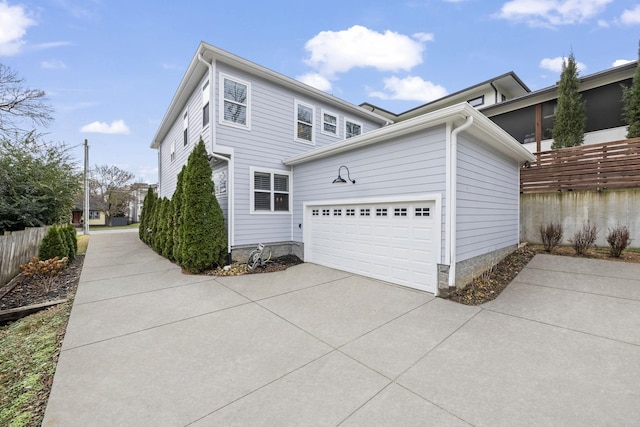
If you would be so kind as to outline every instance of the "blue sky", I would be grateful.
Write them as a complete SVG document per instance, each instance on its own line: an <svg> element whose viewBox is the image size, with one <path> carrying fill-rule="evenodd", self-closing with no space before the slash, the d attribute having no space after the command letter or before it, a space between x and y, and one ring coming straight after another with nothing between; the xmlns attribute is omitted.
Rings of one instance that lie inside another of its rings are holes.
<svg viewBox="0 0 640 427"><path fill-rule="evenodd" d="M365 101L397 113L512 70L534 91L552 85L559 79L562 58L573 52L583 75L601 71L627 60L636 60L640 30L640 1L608 0L518 0L503 1L471 0L341 1L327 0L317 3L272 0L268 1L222 2L207 0L168 1L120 0L0 0L0 61L24 78L28 87L45 90L55 111L55 121L45 130L47 139L73 147L89 139L91 164L114 164L135 174L139 182L157 182L157 152L148 147L200 40L207 42L273 70L315 86L357 105ZM74 147L72 153L82 163L82 147Z"/></svg>

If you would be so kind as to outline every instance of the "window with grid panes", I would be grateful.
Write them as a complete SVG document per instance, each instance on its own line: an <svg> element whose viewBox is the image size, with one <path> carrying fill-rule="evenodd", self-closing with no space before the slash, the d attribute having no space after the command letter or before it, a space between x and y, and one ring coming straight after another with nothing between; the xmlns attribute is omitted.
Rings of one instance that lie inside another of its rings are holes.
<svg viewBox="0 0 640 427"><path fill-rule="evenodd" d="M296 132L295 139L304 142L313 142L313 123L314 109L312 106L301 103L296 101Z"/></svg>
<svg viewBox="0 0 640 427"><path fill-rule="evenodd" d="M272 212L290 212L289 195L289 175L258 171L253 172L253 194L254 198L253 211Z"/></svg>
<svg viewBox="0 0 640 427"><path fill-rule="evenodd" d="M249 103L250 95L250 87L248 83L247 84L229 77L230 76L222 76L221 101L222 112L220 119L222 123L245 127L249 127L249 119L250 107Z"/></svg>

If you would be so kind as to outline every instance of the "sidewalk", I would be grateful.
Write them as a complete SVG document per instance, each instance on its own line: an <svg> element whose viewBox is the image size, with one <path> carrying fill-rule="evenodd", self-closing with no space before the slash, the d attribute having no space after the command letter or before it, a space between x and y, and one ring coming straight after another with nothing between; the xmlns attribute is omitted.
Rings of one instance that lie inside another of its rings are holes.
<svg viewBox="0 0 640 427"><path fill-rule="evenodd" d="M417 291L311 264L298 265L282 272L231 277L188 276L141 243L135 233L92 234L45 417L43 426L219 426L240 425L309 426L436 425L440 426L499 425L638 425L640 409L640 265L538 255L498 299L479 307L464 306Z"/></svg>

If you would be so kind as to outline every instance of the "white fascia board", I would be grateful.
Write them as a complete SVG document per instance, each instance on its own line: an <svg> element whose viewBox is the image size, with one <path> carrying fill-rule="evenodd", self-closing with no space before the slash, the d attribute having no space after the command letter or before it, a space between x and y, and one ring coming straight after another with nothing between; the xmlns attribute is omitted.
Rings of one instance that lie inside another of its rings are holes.
<svg viewBox="0 0 640 427"><path fill-rule="evenodd" d="M391 119L370 111L364 108L348 102L298 81L218 48L205 42L201 42L178 88L151 144L151 148L157 148L168 132L173 122L183 109L191 93L207 71L206 67L198 58L199 54L208 61L219 61L292 90L306 95L313 99L319 99L328 104L345 110L358 117L365 117L382 125L392 123Z"/></svg>
<svg viewBox="0 0 640 427"><path fill-rule="evenodd" d="M488 144L502 152L519 161L532 161L536 158L506 132L467 103L465 102L448 107L382 128L311 151L294 156L284 160L284 165L294 165L303 163L363 147L422 130L449 123L459 125L470 116L474 117L473 125L466 131L480 137Z"/></svg>

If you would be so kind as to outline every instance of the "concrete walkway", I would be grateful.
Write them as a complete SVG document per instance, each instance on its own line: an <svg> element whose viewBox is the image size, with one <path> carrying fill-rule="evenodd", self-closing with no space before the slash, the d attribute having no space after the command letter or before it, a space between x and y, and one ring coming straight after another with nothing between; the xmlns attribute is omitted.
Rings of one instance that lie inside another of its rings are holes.
<svg viewBox="0 0 640 427"><path fill-rule="evenodd" d="M640 422L640 265L553 256L537 255L498 299L479 307L463 306L416 291L311 264L302 264L282 272L234 277L184 276L177 267L142 244L135 233L92 234L45 417L44 426L419 426L515 426L519 425L592 426L637 426Z"/></svg>

